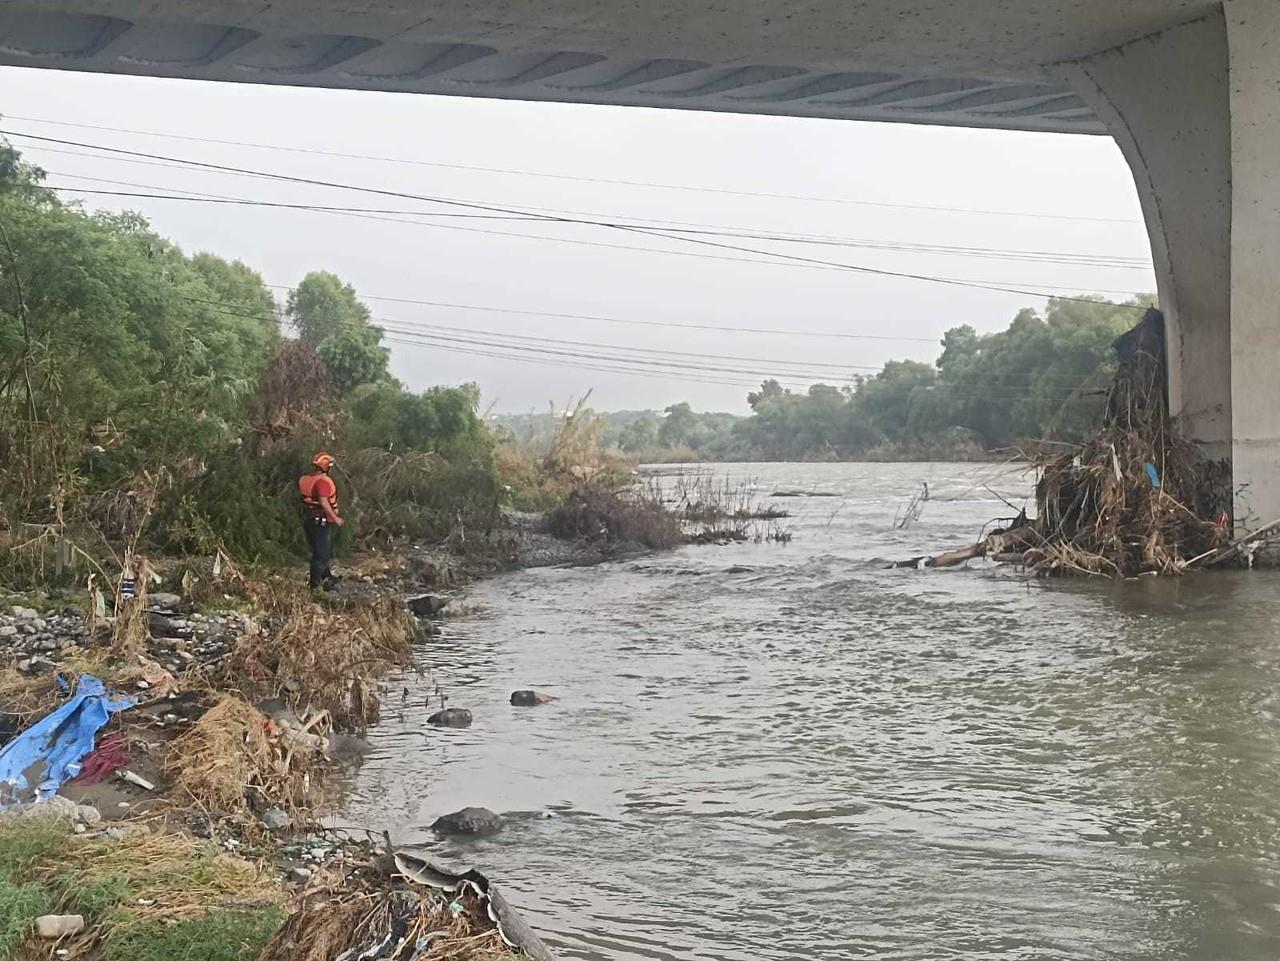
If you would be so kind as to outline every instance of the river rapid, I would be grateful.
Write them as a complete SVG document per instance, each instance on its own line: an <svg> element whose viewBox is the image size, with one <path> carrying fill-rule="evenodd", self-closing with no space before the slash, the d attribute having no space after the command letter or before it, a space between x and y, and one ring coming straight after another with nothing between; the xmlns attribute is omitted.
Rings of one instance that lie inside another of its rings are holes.
<svg viewBox="0 0 1280 961"><path fill-rule="evenodd" d="M695 547L595 566L521 571L482 582L466 594L477 610L418 651L426 675L393 679L393 692L339 822L377 827L445 864L485 870L562 958L586 961L844 961L848 959L1159 959L1163 961L1270 961L1280 956L1280 574L1236 572L1163 580L1033 582L985 563L949 570L886 570L885 561L974 542L983 525L1025 502L1030 479L996 465L760 464L716 468L766 494L788 489L836 496L765 499L790 511L791 542ZM427 827L437 816L470 804L503 813L506 830L483 841L436 840ZM476 716L470 730L435 730L424 723L436 686ZM924 480L932 493L917 522L899 531L893 522ZM538 688L560 698L546 707L512 708L507 699L516 688Z"/></svg>

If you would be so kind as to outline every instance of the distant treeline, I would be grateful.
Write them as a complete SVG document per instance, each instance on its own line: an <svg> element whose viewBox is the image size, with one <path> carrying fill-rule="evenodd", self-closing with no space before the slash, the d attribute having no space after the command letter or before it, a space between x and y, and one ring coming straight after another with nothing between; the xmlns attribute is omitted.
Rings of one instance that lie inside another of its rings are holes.
<svg viewBox="0 0 1280 961"><path fill-rule="evenodd" d="M1079 440L1097 421L1103 405L1102 393L1114 370L1111 342L1140 319L1141 309L1154 304L1149 296L1119 304L1100 298L1050 300L1044 316L1032 309L1021 309L1005 331L981 336L968 324L946 331L936 363L892 360L873 376L854 375L845 384L818 384L796 393L769 379L747 396L751 415L693 411L688 403L673 404L662 411L625 411L602 414L604 444L639 460L877 460L980 459L1029 439ZM550 439L561 417L550 412L496 417L497 424L510 430L517 440L538 444Z"/></svg>

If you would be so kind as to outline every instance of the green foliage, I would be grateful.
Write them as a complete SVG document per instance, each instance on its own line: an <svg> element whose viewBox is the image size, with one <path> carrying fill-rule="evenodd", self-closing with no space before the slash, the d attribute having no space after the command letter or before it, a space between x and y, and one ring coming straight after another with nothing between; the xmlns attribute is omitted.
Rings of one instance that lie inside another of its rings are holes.
<svg viewBox="0 0 1280 961"><path fill-rule="evenodd" d="M374 327L341 329L322 340L315 349L325 364L332 384L341 393L347 393L362 385L373 383L386 378L390 352L380 346L382 331Z"/></svg>
<svg viewBox="0 0 1280 961"><path fill-rule="evenodd" d="M66 847L67 839L63 824L36 819L25 823L5 825L0 831L0 877L16 880L24 878L34 866L54 858Z"/></svg>
<svg viewBox="0 0 1280 961"><path fill-rule="evenodd" d="M0 875L0 958L12 958L17 947L32 929L37 918L50 912L53 907L53 899L41 885L17 883Z"/></svg>
<svg viewBox="0 0 1280 961"><path fill-rule="evenodd" d="M257 957L283 919L283 912L275 906L261 908L212 912L201 917L172 924L153 923L131 925L107 938L102 961L246 961Z"/></svg>
<svg viewBox="0 0 1280 961"><path fill-rule="evenodd" d="M76 913L82 914L91 925L102 917L112 908L130 900L135 896L135 890L128 878L114 874L108 874L73 888L64 888L64 898L68 898Z"/></svg>
<svg viewBox="0 0 1280 961"><path fill-rule="evenodd" d="M432 451L447 457L466 450L482 449L493 442L478 413L479 391L475 384L456 387L434 387L420 394L413 394L392 383L384 382L362 386L350 398L351 420L348 437L354 446L382 449L388 451Z"/></svg>
<svg viewBox="0 0 1280 961"><path fill-rule="evenodd" d="M389 352L381 346L383 331L370 323L370 310L358 299L355 289L330 272L309 273L288 295L287 313L301 340L315 348L326 367L332 384L343 395L358 387L387 379Z"/></svg>
<svg viewBox="0 0 1280 961"><path fill-rule="evenodd" d="M967 325L947 330L936 365L909 360L887 362L873 377L855 377L843 385L814 384L806 392L793 392L771 379L747 395L751 417L695 412L687 402L669 405L660 419L652 412L629 411L602 415L605 443L641 460L706 460L971 459L1027 439L1080 440L1095 426L1102 408L1102 392L1114 369L1112 342L1137 320L1149 297L1125 303L1051 299L1043 319L1035 310L1021 310L1006 330L983 336ZM516 437L540 441L554 426L546 414L503 418Z"/></svg>
<svg viewBox="0 0 1280 961"><path fill-rule="evenodd" d="M354 288L327 271L311 272L288 294L287 313L300 338L315 347L335 334L351 328L362 328L369 325L370 311L358 298Z"/></svg>
<svg viewBox="0 0 1280 961"><path fill-rule="evenodd" d="M639 453L653 449L659 443L659 425L656 419L650 416L644 416L621 428L616 437L616 445L623 451L627 453Z"/></svg>

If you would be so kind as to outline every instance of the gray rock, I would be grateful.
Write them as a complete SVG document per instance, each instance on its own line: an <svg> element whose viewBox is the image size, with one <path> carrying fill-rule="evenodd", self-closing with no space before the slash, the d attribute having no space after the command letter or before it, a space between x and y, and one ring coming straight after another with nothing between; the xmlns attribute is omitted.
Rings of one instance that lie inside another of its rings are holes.
<svg viewBox="0 0 1280 961"><path fill-rule="evenodd" d="M46 802L30 802L7 808L0 815L0 823L10 823L14 821L53 822L63 822L69 824L76 820L78 806L68 798L56 794Z"/></svg>
<svg viewBox="0 0 1280 961"><path fill-rule="evenodd" d="M182 598L177 594L162 592L156 592L148 595L147 600L149 610L162 610L174 611L178 609L182 603Z"/></svg>
<svg viewBox="0 0 1280 961"><path fill-rule="evenodd" d="M502 827L502 817L487 809L476 807L468 807L438 818L430 827L438 834L448 835L484 836L498 833Z"/></svg>
<svg viewBox="0 0 1280 961"><path fill-rule="evenodd" d="M294 867L289 872L289 876L291 880L300 883L304 883L310 880L313 874L312 870L305 867Z"/></svg>
<svg viewBox="0 0 1280 961"><path fill-rule="evenodd" d="M0 637L12 637L18 634L18 628L12 624L0 625Z"/></svg>
<svg viewBox="0 0 1280 961"><path fill-rule="evenodd" d="M75 816L78 821L88 826L95 826L101 823L103 819L102 815L96 807L86 804L81 804L76 806Z"/></svg>
<svg viewBox="0 0 1280 961"><path fill-rule="evenodd" d="M446 708L433 714L427 719L427 723L439 727L462 728L470 728L473 719L472 714L469 710L461 708Z"/></svg>
<svg viewBox="0 0 1280 961"><path fill-rule="evenodd" d="M406 604L411 612L418 617L428 617L435 616L449 604L448 599L438 595L424 594L406 599Z"/></svg>
<svg viewBox="0 0 1280 961"><path fill-rule="evenodd" d="M52 940L79 933L85 929L85 921L82 915L44 915L36 919L36 931L39 937Z"/></svg>
<svg viewBox="0 0 1280 961"><path fill-rule="evenodd" d="M19 606L12 607L12 615L20 620L35 620L38 616L38 612L33 609Z"/></svg>
<svg viewBox="0 0 1280 961"><path fill-rule="evenodd" d="M48 622L44 619L38 617L32 620L32 626L35 628L37 632L42 632L48 630Z"/></svg>
<svg viewBox="0 0 1280 961"><path fill-rule="evenodd" d="M548 694L531 690L519 690L512 693L510 699L510 703L514 706L535 706L549 703L557 699Z"/></svg>
<svg viewBox="0 0 1280 961"><path fill-rule="evenodd" d="M287 814L282 810L278 808L271 808L263 813L260 818L263 825L269 830L273 832L279 832L287 830L290 825L290 820Z"/></svg>

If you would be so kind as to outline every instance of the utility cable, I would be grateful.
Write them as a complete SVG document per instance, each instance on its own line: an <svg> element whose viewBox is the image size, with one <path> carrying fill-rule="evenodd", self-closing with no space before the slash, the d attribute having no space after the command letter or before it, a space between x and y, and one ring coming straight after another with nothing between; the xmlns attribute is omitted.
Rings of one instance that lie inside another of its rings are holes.
<svg viewBox="0 0 1280 961"><path fill-rule="evenodd" d="M539 218L547 222L579 224L667 239L712 248L773 258L799 264L846 270L869 275L912 280L975 289L983 289L1039 297L1045 295L1021 288L975 282L833 262L799 255L766 251L704 239L670 234L656 229L633 226L607 221L595 221L541 214ZM182 163L200 169L246 173L285 182L347 190L498 213L519 213L511 208L500 205L421 195L375 187L349 184L252 170L240 167L179 158L0 129L0 135L89 149L120 155ZM1060 300L1093 303L1083 298L1059 297ZM1130 309L1146 310L1136 305ZM465 231L471 228L453 228Z"/></svg>
<svg viewBox="0 0 1280 961"><path fill-rule="evenodd" d="M991 248L806 234L795 232L769 232L756 229L691 224L625 215L619 219L643 222L638 226L651 226L673 233L843 248L981 258L1099 268L1151 270L1151 261L1142 258L1049 251ZM151 192L110 191L48 185L53 191L84 194L198 202L215 202L339 213L362 213L420 217L458 217L472 219L523 221L539 221L538 212L555 208L520 208L521 213L508 215L447 213L398 209L343 207L334 205L294 204L237 197L46 170L48 174L72 179L135 187Z"/></svg>
<svg viewBox="0 0 1280 961"><path fill-rule="evenodd" d="M579 176L508 168L490 167L372 155L353 154L310 148L220 139L56 120L8 115L7 120L202 143L280 151L308 155L521 176L565 181L671 190L772 199L978 215L1089 222L1139 224L1137 220L1130 219L1020 211L995 210L934 205L918 205L887 202L738 190L725 188Z"/></svg>

